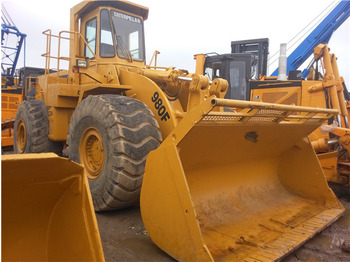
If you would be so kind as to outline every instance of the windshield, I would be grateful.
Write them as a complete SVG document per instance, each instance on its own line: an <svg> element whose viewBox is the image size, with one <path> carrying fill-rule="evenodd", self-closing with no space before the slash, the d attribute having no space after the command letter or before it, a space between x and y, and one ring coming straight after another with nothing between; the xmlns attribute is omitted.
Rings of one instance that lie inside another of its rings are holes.
<svg viewBox="0 0 350 262"><path fill-rule="evenodd" d="M143 32L143 23L140 18L125 14L117 11L111 10L111 16L114 29L114 38L116 43L117 49L117 53L120 58L144 61L145 58Z"/></svg>
<svg viewBox="0 0 350 262"><path fill-rule="evenodd" d="M245 61L231 61L229 67L229 77L230 91L229 89L231 99L246 100L247 98L247 88L246 69L246 65Z"/></svg>

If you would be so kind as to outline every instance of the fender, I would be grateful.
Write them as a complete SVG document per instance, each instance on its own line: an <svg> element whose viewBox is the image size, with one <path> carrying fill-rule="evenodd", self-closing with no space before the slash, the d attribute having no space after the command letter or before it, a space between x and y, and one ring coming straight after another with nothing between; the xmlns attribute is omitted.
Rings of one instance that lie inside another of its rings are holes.
<svg viewBox="0 0 350 262"><path fill-rule="evenodd" d="M126 91L125 93L128 97L132 97L141 101L146 104L153 113L159 125L164 140L168 135L175 127L179 119L179 115L174 111L172 106L167 98L165 94L155 82L148 78L139 74L128 71L123 69L119 69L119 80L122 85L128 85L133 87L131 89Z"/></svg>

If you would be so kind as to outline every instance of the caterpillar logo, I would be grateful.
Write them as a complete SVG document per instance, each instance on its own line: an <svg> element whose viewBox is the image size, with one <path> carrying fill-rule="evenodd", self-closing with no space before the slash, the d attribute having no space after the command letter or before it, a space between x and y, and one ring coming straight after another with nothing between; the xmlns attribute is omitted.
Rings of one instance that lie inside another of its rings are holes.
<svg viewBox="0 0 350 262"><path fill-rule="evenodd" d="M136 17L131 16L126 14L114 11L113 14L115 17L119 18L133 22L137 23L141 23L141 19L140 19Z"/></svg>

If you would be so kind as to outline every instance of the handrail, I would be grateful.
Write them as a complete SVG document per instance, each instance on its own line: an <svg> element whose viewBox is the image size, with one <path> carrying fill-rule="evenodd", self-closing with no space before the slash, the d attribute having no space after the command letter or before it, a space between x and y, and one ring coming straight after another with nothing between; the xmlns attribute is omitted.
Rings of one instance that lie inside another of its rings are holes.
<svg viewBox="0 0 350 262"><path fill-rule="evenodd" d="M238 111L226 112L222 112L212 111L205 116L203 120L208 120L215 119L216 121L225 120L237 122L255 121L270 122L274 122L279 123L283 121L298 123L303 123L310 120L313 121L322 122L339 113L338 110L334 109L317 108L301 106L279 104L247 101L223 99L213 97L211 100L212 107L230 107Z"/></svg>
<svg viewBox="0 0 350 262"><path fill-rule="evenodd" d="M73 41L73 45L75 48L76 44L76 41L83 41L84 46L86 46L93 55L92 59L96 59L96 55L93 51L80 32L68 31L62 30L64 31L60 31L58 35L54 35L51 33L51 29L49 29L42 32L47 37L46 44L46 50L45 54L40 55L46 58L45 65L45 75L49 74L50 72L50 65L51 59L57 59L57 77L59 77L60 67L60 61L62 60L71 62L72 58L73 57L67 57L61 56L61 40L64 40ZM58 39L58 47L57 56L52 55L51 53L52 39L53 37ZM68 36L64 36L63 34L68 34Z"/></svg>

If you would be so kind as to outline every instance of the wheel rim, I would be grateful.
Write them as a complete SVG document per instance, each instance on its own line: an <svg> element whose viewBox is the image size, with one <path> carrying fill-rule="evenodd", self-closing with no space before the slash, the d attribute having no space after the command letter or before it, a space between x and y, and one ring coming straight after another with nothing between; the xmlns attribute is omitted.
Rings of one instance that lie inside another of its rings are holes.
<svg viewBox="0 0 350 262"><path fill-rule="evenodd" d="M17 148L19 153L24 153L26 146L26 128L25 124L23 120L20 120L17 126L16 136Z"/></svg>
<svg viewBox="0 0 350 262"><path fill-rule="evenodd" d="M95 179L99 177L103 168L105 155L103 141L101 136L99 132L94 128L88 128L84 133L81 140L79 147L79 152L81 163L84 164L87 174L88 178Z"/></svg>

